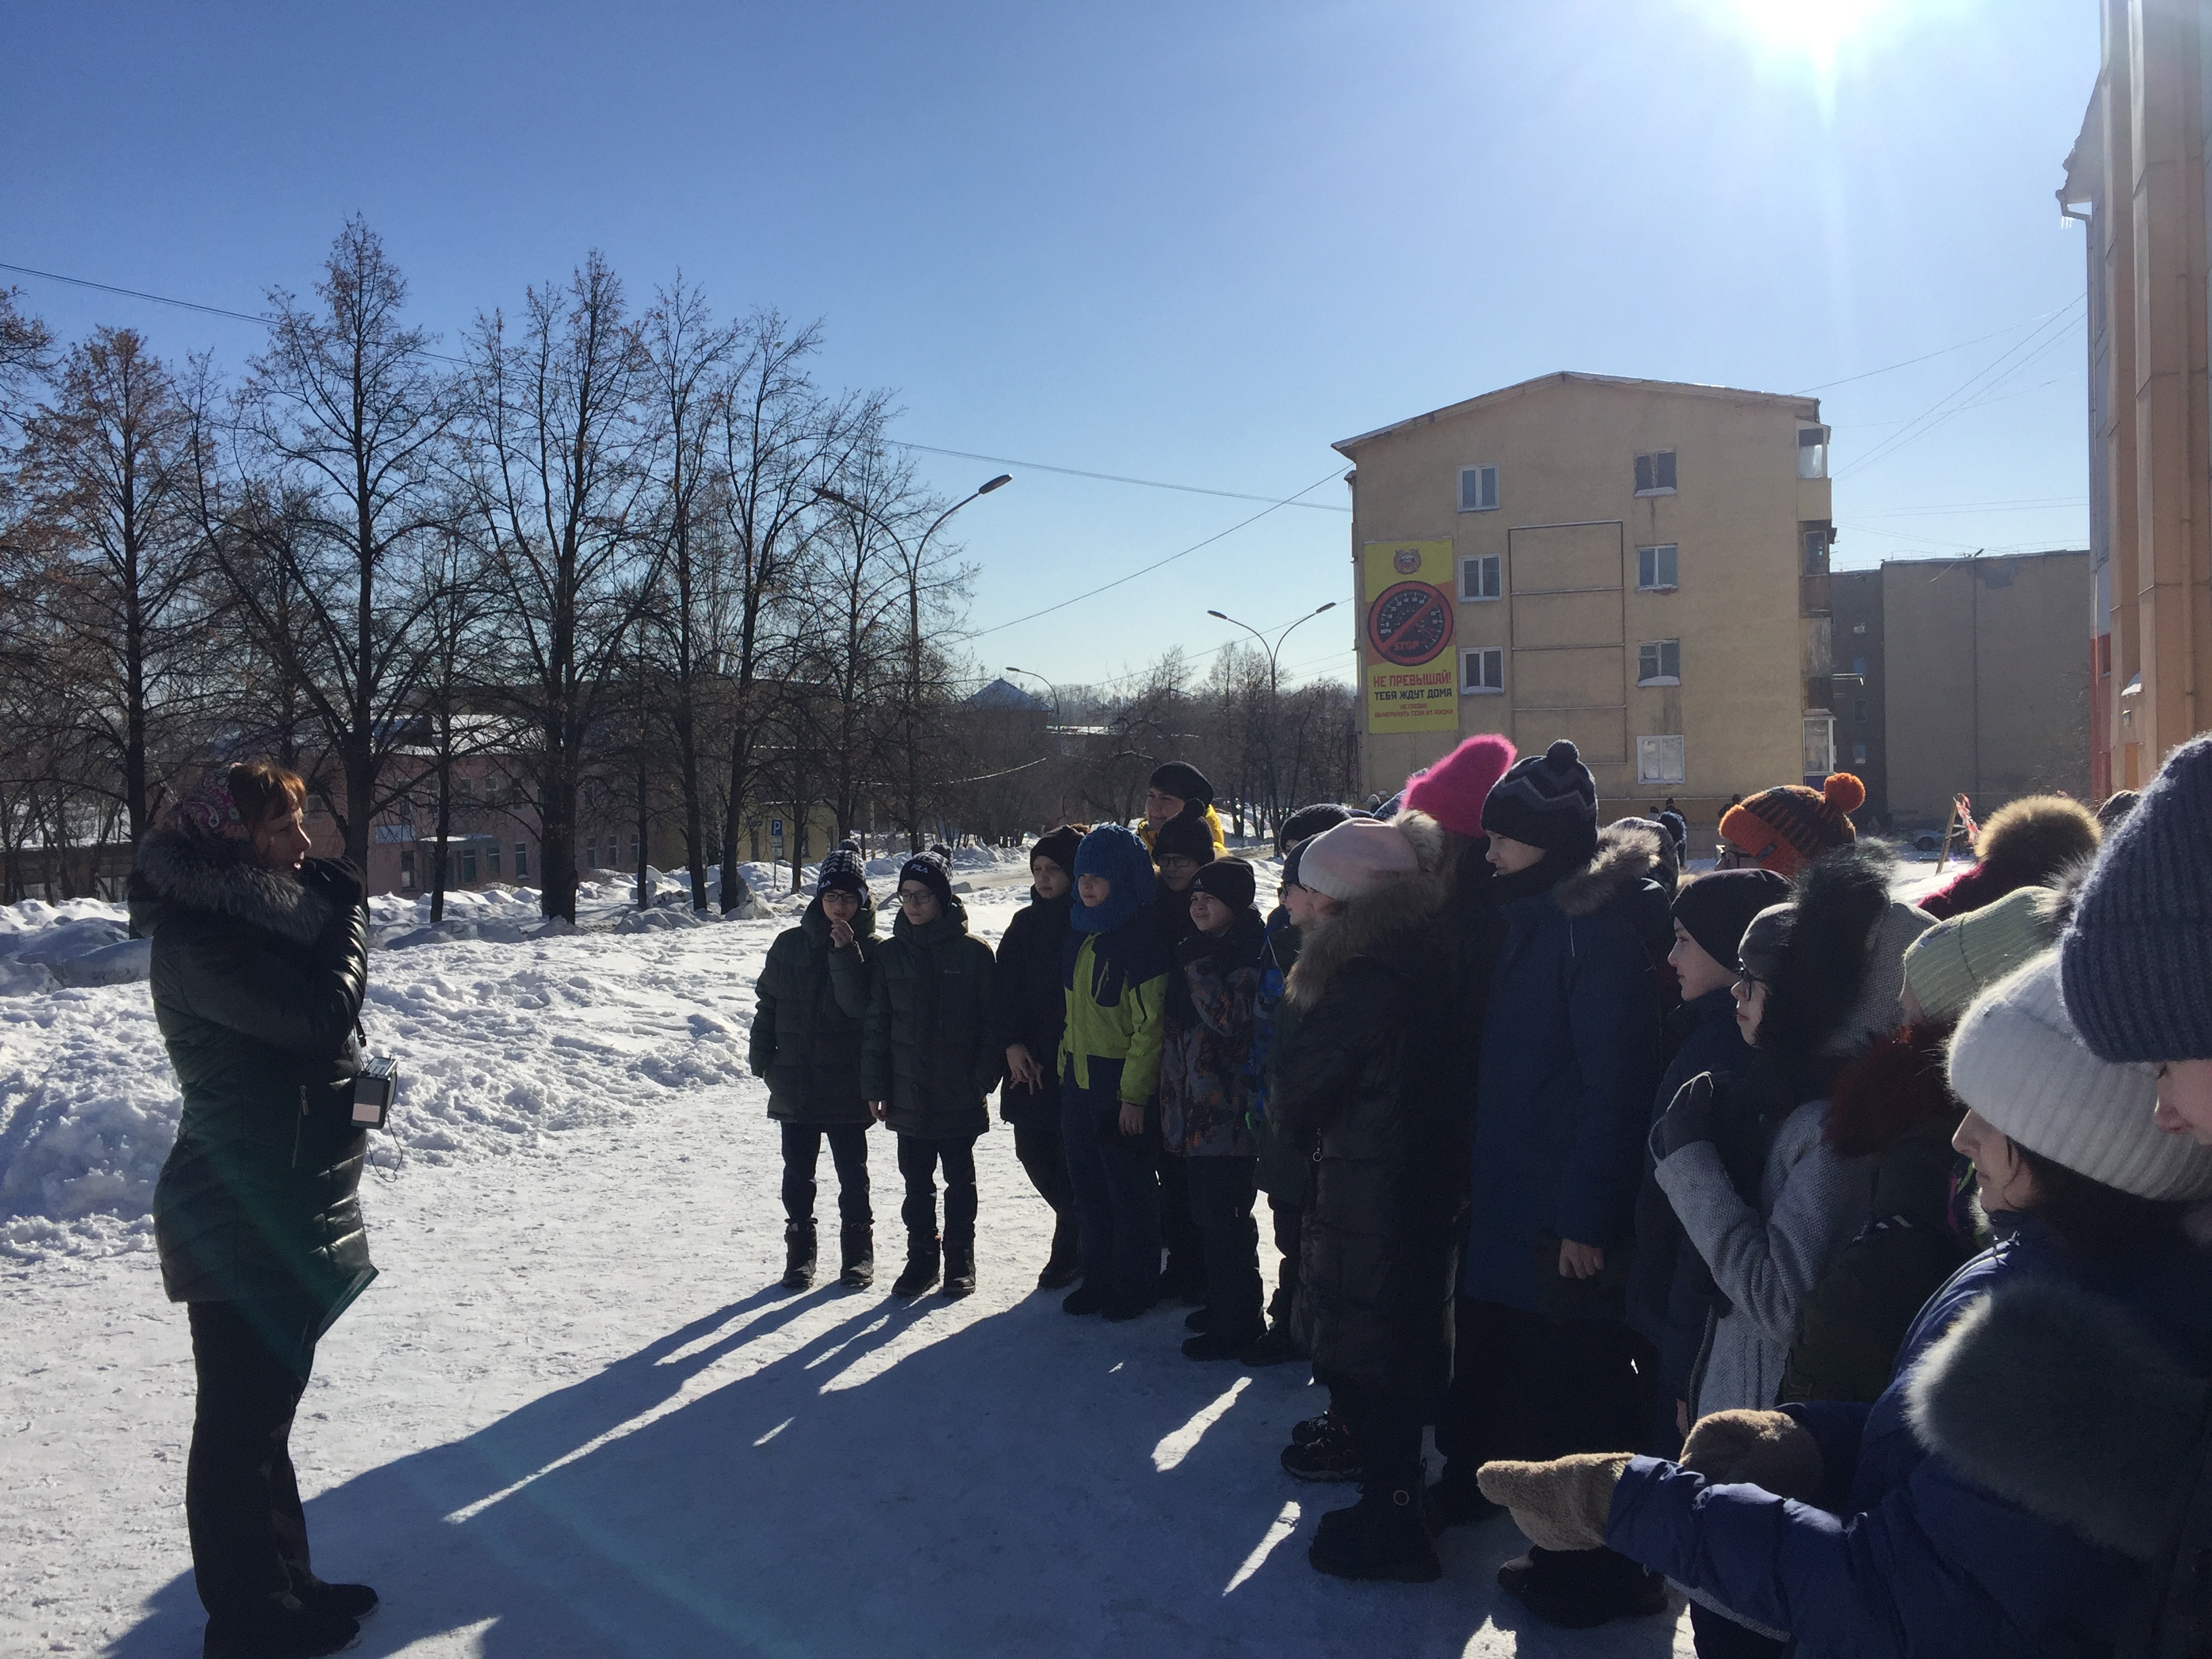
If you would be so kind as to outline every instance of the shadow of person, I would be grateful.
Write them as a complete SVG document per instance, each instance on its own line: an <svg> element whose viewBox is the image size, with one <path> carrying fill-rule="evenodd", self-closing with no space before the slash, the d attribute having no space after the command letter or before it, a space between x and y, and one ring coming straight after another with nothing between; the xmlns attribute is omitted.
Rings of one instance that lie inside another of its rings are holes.
<svg viewBox="0 0 2212 1659"><path fill-rule="evenodd" d="M1176 1351L1182 1328L1162 1314L1126 1327L1065 1318L1046 1297L988 1311L931 1297L909 1304L871 1296L860 1304L785 1303L748 1322L724 1309L465 1438L364 1473L308 1505L319 1551L376 1582L386 1601L361 1651L471 1651L514 1659L592 1655L956 1655L1077 1651L1088 1655L1510 1652L1516 1637L1488 1624L1495 1564L1521 1546L1504 1522L1447 1539L1448 1581L1428 1586L1348 1584L1316 1575L1302 1559L1316 1516L1355 1494L1291 1482L1275 1463L1289 1424L1318 1407L1300 1376L1188 1363ZM1595 1632L1521 1632L1519 1652L1653 1656L1672 1646L1671 1620ZM112 1650L123 1656L179 1651L176 1621L160 1610ZM823 1322L796 1341L769 1340L800 1316Z"/></svg>

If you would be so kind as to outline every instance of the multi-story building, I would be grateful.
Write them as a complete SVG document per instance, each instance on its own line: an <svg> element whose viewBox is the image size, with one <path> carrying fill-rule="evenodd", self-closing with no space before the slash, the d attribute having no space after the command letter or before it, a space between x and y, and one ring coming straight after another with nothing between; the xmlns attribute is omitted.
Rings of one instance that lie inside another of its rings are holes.
<svg viewBox="0 0 2212 1659"><path fill-rule="evenodd" d="M1337 443L1354 464L1353 580L1361 622L1364 782L1384 795L1471 732L1503 732L1524 752L1571 738L1591 768L1608 814L1656 810L1670 796L1706 837L1732 795L1826 775L1835 763L1829 573L1832 523L1826 430L1816 398L1563 372L1493 392Z"/></svg>
<svg viewBox="0 0 2212 1659"><path fill-rule="evenodd" d="M1886 726L1888 686L1885 666L1884 586L1881 568L1833 572L1830 578L1833 647L1837 765L1861 778L1868 794L1862 817L1873 826L1886 826L1890 823Z"/></svg>
<svg viewBox="0 0 2212 1659"><path fill-rule="evenodd" d="M1881 568L1880 658L1886 718L1884 822L1901 830L1941 829L1957 794L1966 793L1978 817L2022 794L2055 791L2090 798L2090 661L2077 647L2093 589L2090 555L2077 549L2016 556L1886 561ZM1838 641L1838 669L1850 647Z"/></svg>
<svg viewBox="0 0 2212 1659"><path fill-rule="evenodd" d="M2212 407L2208 407L2208 304L2212 302L2212 248L2208 248L2207 86L2212 84L2212 25L2205 0L2102 0L2103 64L2058 193L2063 213L2086 224L2091 556L2093 568L2091 787L2098 795L2147 783L2172 747L2212 724L2203 680L2212 665Z"/></svg>

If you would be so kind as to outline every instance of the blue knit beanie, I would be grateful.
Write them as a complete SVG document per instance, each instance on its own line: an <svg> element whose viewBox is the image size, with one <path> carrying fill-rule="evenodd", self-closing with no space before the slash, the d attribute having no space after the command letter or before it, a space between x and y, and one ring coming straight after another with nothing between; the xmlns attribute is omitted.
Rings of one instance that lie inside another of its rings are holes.
<svg viewBox="0 0 2212 1659"><path fill-rule="evenodd" d="M2212 1059L2212 734L2176 749L2136 807L2109 835L2080 894L2062 945L2062 983L2066 1012L2087 1046L2102 1060L2116 1063Z"/></svg>
<svg viewBox="0 0 2212 1659"><path fill-rule="evenodd" d="M1074 873L1079 881L1085 874L1103 877L1112 886L1105 903L1094 908L1082 902L1079 890L1070 921L1076 931L1104 933L1118 927L1153 901L1155 878L1151 857L1139 837L1125 825L1106 824L1093 829L1083 837L1075 854Z"/></svg>

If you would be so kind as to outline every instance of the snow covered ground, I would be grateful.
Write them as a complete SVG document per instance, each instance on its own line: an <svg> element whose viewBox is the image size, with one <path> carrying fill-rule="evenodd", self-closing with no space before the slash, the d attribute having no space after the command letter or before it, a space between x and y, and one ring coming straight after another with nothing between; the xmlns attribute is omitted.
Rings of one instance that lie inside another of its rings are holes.
<svg viewBox="0 0 2212 1659"><path fill-rule="evenodd" d="M1000 1127L980 1145L981 1289L964 1303L896 1301L897 1176L887 1138L870 1136L882 1272L878 1290L781 1291L777 1139L742 1055L756 970L782 919L535 934L520 902L485 900L476 935L379 951L367 1018L373 1043L401 1054L410 1079L363 1196L382 1277L325 1342L294 1439L321 1571L375 1582L386 1599L360 1652L418 1656L1008 1654L1650 1655L1688 1650L1686 1621L1558 1633L1519 1618L1491 1576L1522 1541L1504 1521L1445 1537L1446 1580L1428 1587L1349 1585L1315 1575L1302 1558L1317 1515L1353 1494L1290 1481L1274 1462L1291 1424L1322 1403L1295 1366L1249 1373L1183 1360L1179 1309L1121 1327L1070 1319L1032 1288L1050 1228ZM199 1638L180 1501L193 1386L184 1317L162 1298L143 1212L173 1124L174 1093L142 984L50 984L0 1004L0 1652L191 1656ZM1012 868L964 870L975 932L994 941L1024 893ZM98 908L8 921L22 936L115 919ZM379 914L392 944L422 919ZM834 1176L823 1158L821 1212L834 1215Z"/></svg>

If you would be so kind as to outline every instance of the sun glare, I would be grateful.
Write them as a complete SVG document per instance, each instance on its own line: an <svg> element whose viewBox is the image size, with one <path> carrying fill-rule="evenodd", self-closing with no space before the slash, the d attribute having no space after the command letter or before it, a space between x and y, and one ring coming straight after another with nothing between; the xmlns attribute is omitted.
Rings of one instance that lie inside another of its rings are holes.
<svg viewBox="0 0 2212 1659"><path fill-rule="evenodd" d="M1725 0L1725 8L1739 28L1764 51L1805 61L1824 79L1832 71L1838 54L1845 46L1874 33L1900 9L1901 0Z"/></svg>

